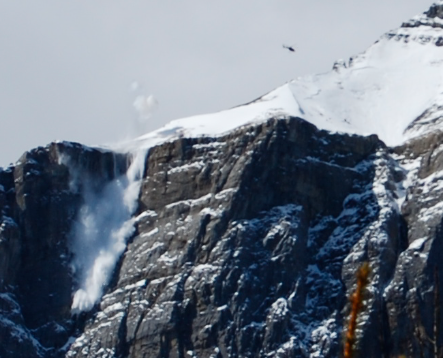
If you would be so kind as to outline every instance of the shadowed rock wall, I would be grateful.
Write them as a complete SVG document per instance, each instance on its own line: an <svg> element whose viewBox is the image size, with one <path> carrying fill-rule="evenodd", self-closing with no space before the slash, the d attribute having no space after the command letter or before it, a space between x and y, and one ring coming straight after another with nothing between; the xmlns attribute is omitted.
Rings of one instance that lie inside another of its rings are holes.
<svg viewBox="0 0 443 358"><path fill-rule="evenodd" d="M272 119L259 125L241 128L221 138L184 138L152 148L148 154L135 217L136 232L130 240L101 301L89 312L71 317L72 296L75 282L70 264L69 234L83 200L81 188L73 185L75 175L85 176L96 190L128 169L128 157L69 143L58 143L26 153L16 166L0 171L0 201L2 217L0 236L0 357L335 357L340 354L342 333L349 307L347 297L354 287L356 269L366 260L371 266L370 284L365 297L365 310L359 322L358 349L368 357L398 356L431 357L438 353L442 342L439 288L441 284L442 221L441 196L443 192L441 133L436 132L398 148L388 148L374 136L366 137L327 133L298 118Z"/></svg>

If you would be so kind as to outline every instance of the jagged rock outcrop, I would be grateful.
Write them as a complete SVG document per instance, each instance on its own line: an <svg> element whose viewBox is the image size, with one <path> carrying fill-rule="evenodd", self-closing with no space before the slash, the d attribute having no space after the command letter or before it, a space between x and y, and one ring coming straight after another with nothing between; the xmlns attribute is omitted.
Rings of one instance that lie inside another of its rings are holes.
<svg viewBox="0 0 443 358"><path fill-rule="evenodd" d="M218 139L183 139L152 149L147 160L146 174L142 184L137 234L131 241L121 263L118 278L101 303L99 312L87 325L83 334L72 346L68 356L83 356L86 346L91 357L101 349L108 350L110 355L135 357L230 356L250 357L276 353L280 348L294 355L301 349L291 336L295 333L302 339L308 324L305 320L307 300L318 300L318 312L311 314L312 322L327 319L342 309L344 289L340 283L341 265L319 269L311 275L330 275L322 284L335 287L327 296L317 290L319 283L305 276L316 264L314 257L326 236L314 241L310 234L312 228L324 225L324 230L316 230L316 235L323 237L341 225L336 220L343 211L344 199L364 195L373 202L373 194L365 192L374 174L373 161L378 147L383 147L376 137L364 137L328 134L299 119L293 118L288 120L271 120L265 124L245 128ZM331 343L330 352L338 352L339 336ZM326 266L326 257L321 257L322 266ZM363 223L357 231L366 228Z"/></svg>
<svg viewBox="0 0 443 358"><path fill-rule="evenodd" d="M442 3L433 3L429 9L420 16L415 17L409 21L402 24L402 27L411 27L426 26L430 26L436 28L441 28L443 24L439 20L443 19L443 8Z"/></svg>
<svg viewBox="0 0 443 358"><path fill-rule="evenodd" d="M0 248L0 357L25 357L52 356L57 349L63 346L74 332L75 322L71 320L71 309L73 277L69 264L72 255L69 244L71 227L82 201L79 188L73 188L71 184L73 174L61 160L65 156L78 168L83 176L87 176L98 185L112 178L117 172L126 170L124 158L111 152L88 149L81 145L70 143L55 143L45 148L38 148L23 155L14 167L10 167L0 171L0 198L1 208Z"/></svg>
<svg viewBox="0 0 443 358"><path fill-rule="evenodd" d="M433 350L436 276L440 281L441 212L439 208L440 133L391 149L374 137L327 133L298 118L270 120L261 124L241 128L223 137L183 138L152 148L147 156L136 216L136 233L132 236L101 301L91 312L71 316L74 279L70 265L70 228L82 201L80 188L72 188L73 167L98 184L97 188L126 170L128 158L67 143L58 143L26 153L16 167L1 172L2 198L0 328L2 332L1 357L185 357L338 356L340 351L342 332L348 309L347 296L352 289L357 268L363 261L369 261L372 271L364 314L359 327L359 346L369 358L400 354L429 356ZM68 166L62 156L77 164Z"/></svg>
<svg viewBox="0 0 443 358"><path fill-rule="evenodd" d="M443 4L441 0L426 12L385 35L367 51L348 62L338 61L331 73L293 81L248 104L215 115L204 122L201 117L174 121L165 127L133 141L123 154L62 141L26 152L14 166L0 170L0 358L117 357L218 357L339 357L357 271L361 264L368 261L371 271L356 335L356 352L370 358L393 357L438 357L443 355L442 300L443 266L440 259L443 248L443 105L443 79L438 78ZM398 70L400 55L411 59L408 65ZM216 132L211 120L227 121ZM417 96L409 88L420 80ZM380 135L350 135L345 131Z"/></svg>

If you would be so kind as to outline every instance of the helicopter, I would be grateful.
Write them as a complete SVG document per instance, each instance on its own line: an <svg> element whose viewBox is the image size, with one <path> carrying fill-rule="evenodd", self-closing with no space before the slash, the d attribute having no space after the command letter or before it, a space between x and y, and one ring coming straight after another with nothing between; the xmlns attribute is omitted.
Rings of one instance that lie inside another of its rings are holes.
<svg viewBox="0 0 443 358"><path fill-rule="evenodd" d="M292 52L296 52L293 46L289 46L283 45L283 48L287 49Z"/></svg>

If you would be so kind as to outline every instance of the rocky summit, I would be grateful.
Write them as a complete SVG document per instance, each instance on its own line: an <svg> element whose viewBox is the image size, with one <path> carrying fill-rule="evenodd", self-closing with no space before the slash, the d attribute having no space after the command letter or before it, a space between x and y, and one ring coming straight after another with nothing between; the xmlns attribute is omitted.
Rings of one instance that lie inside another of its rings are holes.
<svg viewBox="0 0 443 358"><path fill-rule="evenodd" d="M394 357L441 357L443 353L442 301L443 279L443 79L439 68L443 62L443 2L434 4L429 10L383 36L370 49L347 62L337 62L329 74L297 79L248 104L215 114L177 120L159 130L117 148L94 148L71 142L55 142L26 152L15 165L0 170L0 358L111 357L115 358L336 357L341 356L351 305L349 299L356 286L356 272L365 261L370 265L369 280L363 296L363 308L357 319L355 355L371 358ZM425 81L425 94L407 86L419 78ZM404 60L407 71L398 77L395 65ZM409 61L395 56L410 52Z"/></svg>

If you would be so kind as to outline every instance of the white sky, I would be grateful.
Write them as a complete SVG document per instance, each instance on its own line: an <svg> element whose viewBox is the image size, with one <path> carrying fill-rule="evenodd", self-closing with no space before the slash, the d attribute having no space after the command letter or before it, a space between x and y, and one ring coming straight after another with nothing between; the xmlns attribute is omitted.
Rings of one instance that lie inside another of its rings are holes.
<svg viewBox="0 0 443 358"><path fill-rule="evenodd" d="M16 161L24 151L57 139L76 141L86 144L103 144L125 139L141 129L133 103L139 95L153 95L159 102L158 109L143 127L145 131L154 130L173 119L226 109L252 100L298 76L328 71L335 60L352 56L364 50L385 32L396 27L411 17L428 9L433 0L378 0L366 1L344 0L230 0L218 1L196 0L179 1L163 0L0 0L0 167ZM282 48L282 44L294 46L298 52L292 53ZM133 82L139 83L139 88L134 90Z"/></svg>

